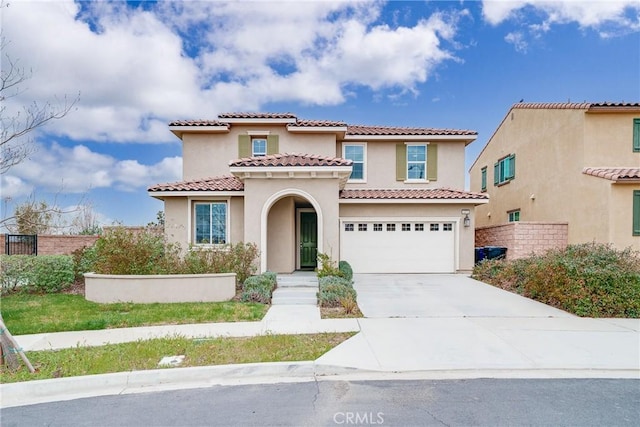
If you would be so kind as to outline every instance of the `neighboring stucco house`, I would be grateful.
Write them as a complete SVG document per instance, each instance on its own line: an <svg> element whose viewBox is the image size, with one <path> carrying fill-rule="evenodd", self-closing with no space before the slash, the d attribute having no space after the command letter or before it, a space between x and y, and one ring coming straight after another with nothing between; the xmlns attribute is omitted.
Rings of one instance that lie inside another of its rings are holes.
<svg viewBox="0 0 640 427"><path fill-rule="evenodd" d="M442 129L353 126L337 121L302 120L292 114L233 113L220 115L214 121L178 121L170 123L169 129L183 141L183 181L149 187L149 194L164 201L166 234L169 240L184 246L247 242L256 243L260 250L260 271L289 272L317 267L317 253L326 253L334 260L347 260L358 273L385 272L429 272L448 273L471 270L474 262L473 210L476 205L488 202L487 195L464 192L465 176L464 163L465 147L478 137L475 131Z"/></svg>
<svg viewBox="0 0 640 427"><path fill-rule="evenodd" d="M470 189L490 196L490 202L476 208L476 226L480 229L513 221L534 222L568 222L568 244L592 242L610 243L619 248L640 249L640 103L519 103L512 106L470 169Z"/></svg>

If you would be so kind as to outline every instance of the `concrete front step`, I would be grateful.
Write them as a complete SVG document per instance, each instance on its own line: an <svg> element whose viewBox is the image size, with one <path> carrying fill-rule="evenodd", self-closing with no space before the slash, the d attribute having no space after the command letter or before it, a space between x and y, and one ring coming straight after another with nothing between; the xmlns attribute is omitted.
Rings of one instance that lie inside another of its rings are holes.
<svg viewBox="0 0 640 427"><path fill-rule="evenodd" d="M283 305L288 304L295 305L306 304L317 305L317 288L305 287L288 287L283 288L278 288L273 292L272 301L272 305Z"/></svg>
<svg viewBox="0 0 640 427"><path fill-rule="evenodd" d="M277 281L278 287L318 287L318 280L316 276L304 275L289 275L285 276L281 275L277 275Z"/></svg>

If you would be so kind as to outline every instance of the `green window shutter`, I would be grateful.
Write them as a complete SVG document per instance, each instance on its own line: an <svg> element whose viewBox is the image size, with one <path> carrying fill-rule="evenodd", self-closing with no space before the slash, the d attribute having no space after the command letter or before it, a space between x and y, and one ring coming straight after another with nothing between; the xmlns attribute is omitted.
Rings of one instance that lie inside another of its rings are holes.
<svg viewBox="0 0 640 427"><path fill-rule="evenodd" d="M251 139L249 135L238 135L238 158L246 158L251 157L252 150L251 145Z"/></svg>
<svg viewBox="0 0 640 427"><path fill-rule="evenodd" d="M406 162L406 144L396 144L396 181L404 181L406 178L407 169Z"/></svg>
<svg viewBox="0 0 640 427"><path fill-rule="evenodd" d="M509 170L508 174L509 174L507 178L509 179L513 179L515 176L515 154L511 154L513 155L509 156Z"/></svg>
<svg viewBox="0 0 640 427"><path fill-rule="evenodd" d="M486 191L487 187L487 167L483 167L481 170L481 191Z"/></svg>
<svg viewBox="0 0 640 427"><path fill-rule="evenodd" d="M640 152L640 118L635 118L633 121L633 151L636 152Z"/></svg>
<svg viewBox="0 0 640 427"><path fill-rule="evenodd" d="M428 144L427 147L427 179L430 181L437 181L437 164L438 166L437 149L438 148L437 144Z"/></svg>
<svg viewBox="0 0 640 427"><path fill-rule="evenodd" d="M633 219L633 236L640 236L640 190L633 190L633 209L632 213Z"/></svg>
<svg viewBox="0 0 640 427"><path fill-rule="evenodd" d="M267 155L275 154L279 153L279 136L277 135L268 135L267 138Z"/></svg>
<svg viewBox="0 0 640 427"><path fill-rule="evenodd" d="M500 180L500 166L499 162L498 162L494 164L494 186L496 186L499 184Z"/></svg>

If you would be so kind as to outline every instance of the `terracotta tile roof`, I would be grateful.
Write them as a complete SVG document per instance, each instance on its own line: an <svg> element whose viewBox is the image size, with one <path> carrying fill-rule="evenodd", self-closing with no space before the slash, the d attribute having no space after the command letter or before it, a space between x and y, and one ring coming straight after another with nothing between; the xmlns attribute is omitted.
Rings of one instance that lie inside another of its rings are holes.
<svg viewBox="0 0 640 427"><path fill-rule="evenodd" d="M340 121L320 120L313 120L297 119L296 123L289 124L288 126L299 127L343 127L347 126L345 122Z"/></svg>
<svg viewBox="0 0 640 427"><path fill-rule="evenodd" d="M587 102L579 103L573 103L569 102L565 103L529 103L521 102L513 105L512 109L584 109L586 110L592 108L640 108L640 103L626 103L622 102L618 103L609 102L591 103Z"/></svg>
<svg viewBox="0 0 640 427"><path fill-rule="evenodd" d="M291 113L263 113L241 112L235 112L233 113L223 113L218 115L218 119L296 119L295 114Z"/></svg>
<svg viewBox="0 0 640 427"><path fill-rule="evenodd" d="M200 120L180 120L174 121L169 123L169 126L218 126L229 127L229 123L224 123L217 120L206 120L202 119Z"/></svg>
<svg viewBox="0 0 640 427"><path fill-rule="evenodd" d="M342 190L340 193L340 199L371 199L375 200L384 199L488 199L487 195L483 193L476 193L444 188L437 189L364 189Z"/></svg>
<svg viewBox="0 0 640 427"><path fill-rule="evenodd" d="M304 166L352 166L352 161L346 159L307 154L288 153L278 154L256 157L238 159L230 162L229 165L232 167L254 167L275 166L279 167Z"/></svg>
<svg viewBox="0 0 640 427"><path fill-rule="evenodd" d="M234 176L221 176L196 180L159 184L148 188L148 192L167 191L242 191L244 188L243 182Z"/></svg>
<svg viewBox="0 0 640 427"><path fill-rule="evenodd" d="M376 126L352 125L348 125L347 135L477 135L477 131L465 130L448 129L426 128L396 127Z"/></svg>
<svg viewBox="0 0 640 427"><path fill-rule="evenodd" d="M592 176L606 179L614 181L634 180L640 180L640 168L596 168L588 167L583 169L582 173L588 175Z"/></svg>

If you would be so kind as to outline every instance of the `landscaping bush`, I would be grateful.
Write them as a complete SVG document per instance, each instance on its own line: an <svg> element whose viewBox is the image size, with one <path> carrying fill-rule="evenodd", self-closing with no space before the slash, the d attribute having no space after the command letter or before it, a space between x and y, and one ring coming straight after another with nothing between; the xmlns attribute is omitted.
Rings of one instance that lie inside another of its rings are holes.
<svg viewBox="0 0 640 427"><path fill-rule="evenodd" d="M22 255L14 255L10 256L2 255L0 259L0 278L2 285L2 294L17 290L25 292L40 293L54 293L63 290L71 285L74 280L74 263L71 256L63 255L44 255L40 256Z"/></svg>
<svg viewBox="0 0 640 427"><path fill-rule="evenodd" d="M277 284L276 273L268 272L263 273L263 274L255 276L251 276L246 279L243 284L241 296L241 300L245 302L257 302L267 304L269 304L271 300L272 294Z"/></svg>
<svg viewBox="0 0 640 427"><path fill-rule="evenodd" d="M338 262L338 268L342 275L342 277L346 278L348 281L352 281L353 277L353 272L352 268L348 262L343 260Z"/></svg>
<svg viewBox="0 0 640 427"><path fill-rule="evenodd" d="M99 238L94 247L86 249L75 255L76 272L80 275L90 271L100 274L127 275L182 274L236 273L236 284L242 283L257 270L256 263L259 252L256 245L252 243L240 243L211 248L193 247L182 257L179 246L167 243L162 235L152 229L141 231L132 231L120 227L109 231Z"/></svg>
<svg viewBox="0 0 640 427"><path fill-rule="evenodd" d="M321 307L339 307L349 305L348 300L356 301L357 297L357 294L350 281L343 277L331 276L326 276L319 278L319 289L318 298Z"/></svg>
<svg viewBox="0 0 640 427"><path fill-rule="evenodd" d="M545 254L512 261L492 260L483 261L475 267L472 277L491 284L581 316L592 317L623 317L636 318L640 317L640 255L630 249L617 250L608 245L593 243L588 244L572 245L563 250L550 250Z"/></svg>
<svg viewBox="0 0 640 427"><path fill-rule="evenodd" d="M335 262L332 260L328 254L320 253L318 255L318 260L320 263L320 267L316 270L318 278L330 276L343 277L343 272L337 267Z"/></svg>

